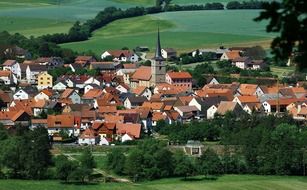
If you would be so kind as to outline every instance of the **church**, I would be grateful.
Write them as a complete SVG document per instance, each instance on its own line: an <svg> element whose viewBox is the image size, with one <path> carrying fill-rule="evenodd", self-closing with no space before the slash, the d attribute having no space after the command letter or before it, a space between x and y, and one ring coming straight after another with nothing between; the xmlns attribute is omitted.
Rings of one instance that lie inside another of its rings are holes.
<svg viewBox="0 0 307 190"><path fill-rule="evenodd" d="M160 33L159 28L158 30L157 43L154 57L151 60L151 66L142 66L138 68L135 72L130 78L130 87L134 89L135 88L139 86L154 87L159 84L164 83L165 83L165 79L166 69L165 60L162 56L161 48Z"/></svg>

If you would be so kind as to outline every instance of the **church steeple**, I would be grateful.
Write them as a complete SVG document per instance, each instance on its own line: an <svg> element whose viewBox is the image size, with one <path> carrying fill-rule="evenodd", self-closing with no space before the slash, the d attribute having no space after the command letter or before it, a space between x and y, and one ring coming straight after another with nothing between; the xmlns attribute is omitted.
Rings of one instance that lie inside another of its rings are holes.
<svg viewBox="0 0 307 190"><path fill-rule="evenodd" d="M161 48L160 35L160 31L158 26L158 32L157 41L155 55L154 59L158 61L163 60L162 54L161 52Z"/></svg>

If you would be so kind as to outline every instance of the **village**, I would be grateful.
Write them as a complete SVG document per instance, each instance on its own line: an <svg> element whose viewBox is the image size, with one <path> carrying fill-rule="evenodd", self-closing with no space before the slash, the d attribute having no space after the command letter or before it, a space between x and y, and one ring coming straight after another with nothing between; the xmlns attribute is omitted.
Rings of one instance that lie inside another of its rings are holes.
<svg viewBox="0 0 307 190"><path fill-rule="evenodd" d="M172 57L176 57L176 51L172 48L161 48L160 36L158 32L156 49L153 57L149 58L151 65L147 66L140 64L141 57L131 50L111 50L101 53L101 60L97 60L92 56L81 55L76 57L75 62L66 65L61 57L42 57L29 61L25 52L15 48L17 58L24 58L23 63L16 60L6 60L3 64L0 73L0 80L4 88L0 92L1 105L0 122L7 128L12 128L17 125L28 126L32 129L42 127L47 128L51 142L64 142L68 139L75 139L76 144L83 145L111 145L115 143L136 140L142 138L142 134L150 134L155 133L155 128L161 120L168 124L183 123L213 119L217 115L224 116L228 111L238 116L245 114L289 114L299 122L307 122L307 90L298 82L296 86L284 85L277 83L270 85L251 84L234 82L230 83L220 83L215 76L203 76L206 80L206 84L199 88L195 87L192 75L184 70L174 71L166 69L166 60ZM243 50L239 48L226 48L215 51L216 59L230 61L232 65L244 70L262 70L267 63L263 60L253 60L249 57L241 56ZM48 72L57 68L64 68L70 70L69 74L59 75L56 79ZM98 75L80 74L75 74L82 69L97 71ZM192 52L192 56L209 51L204 49ZM100 61L108 58L112 58L108 61Z"/></svg>

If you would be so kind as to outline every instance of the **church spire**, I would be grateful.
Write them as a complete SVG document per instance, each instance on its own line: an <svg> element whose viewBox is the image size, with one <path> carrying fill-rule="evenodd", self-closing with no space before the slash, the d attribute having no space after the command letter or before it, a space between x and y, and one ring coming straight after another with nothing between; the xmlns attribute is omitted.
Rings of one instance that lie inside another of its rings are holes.
<svg viewBox="0 0 307 190"><path fill-rule="evenodd" d="M162 53L161 52L161 48L160 35L159 26L158 28L158 32L157 41L155 55L154 59L157 60L163 60Z"/></svg>

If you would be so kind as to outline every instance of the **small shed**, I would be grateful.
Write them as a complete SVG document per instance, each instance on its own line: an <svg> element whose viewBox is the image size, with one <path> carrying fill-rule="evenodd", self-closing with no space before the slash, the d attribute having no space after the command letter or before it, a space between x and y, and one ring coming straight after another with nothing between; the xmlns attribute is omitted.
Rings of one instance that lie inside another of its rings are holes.
<svg viewBox="0 0 307 190"><path fill-rule="evenodd" d="M204 145L199 141L189 140L185 146L184 149L185 153L190 155L193 156L200 157L203 153Z"/></svg>

